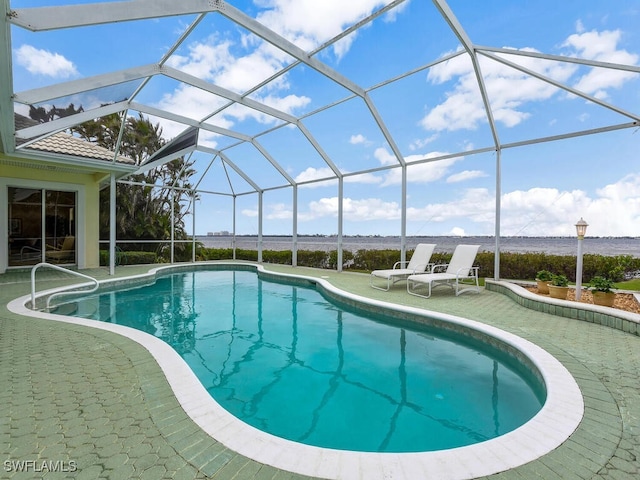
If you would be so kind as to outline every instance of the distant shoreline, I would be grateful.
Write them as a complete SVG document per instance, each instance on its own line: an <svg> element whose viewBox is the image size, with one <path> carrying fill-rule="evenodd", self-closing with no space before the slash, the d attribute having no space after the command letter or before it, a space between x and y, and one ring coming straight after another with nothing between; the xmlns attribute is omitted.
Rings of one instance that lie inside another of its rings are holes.
<svg viewBox="0 0 640 480"><path fill-rule="evenodd" d="M463 236L441 235L408 235L404 238L441 238L464 239L468 238L495 239L494 235L467 235ZM523 239L576 239L576 236L501 236L500 239L508 239L512 238ZM400 235L343 235L343 238L360 238L383 239L400 239ZM597 239L621 239L640 240L640 236L586 236L585 240L590 238ZM298 234L297 237L312 238L338 238L337 234ZM196 238L231 238L235 235L229 234L196 234ZM263 234L263 238L292 238L292 234ZM235 238L257 238L258 234L236 234Z"/></svg>
<svg viewBox="0 0 640 480"><path fill-rule="evenodd" d="M577 255L577 240L576 236L537 237L517 236L515 237L500 237L500 251L514 253L533 253L537 252L554 255ZM627 255L640 258L640 237L587 237L583 240L583 253L612 256ZM480 244L480 251L494 252L496 244L495 236L406 236L406 249L413 249L419 243L436 243L436 252L452 252L458 244ZM358 250L400 250L401 236L385 236L343 235L342 240L342 249L354 252ZM241 249L258 250L258 235L201 235L195 237L207 248L233 248L235 238L235 247ZM314 234L316 235L297 235L297 250L328 251L337 249L338 236ZM293 237L289 235L262 235L262 249L280 251L293 249Z"/></svg>

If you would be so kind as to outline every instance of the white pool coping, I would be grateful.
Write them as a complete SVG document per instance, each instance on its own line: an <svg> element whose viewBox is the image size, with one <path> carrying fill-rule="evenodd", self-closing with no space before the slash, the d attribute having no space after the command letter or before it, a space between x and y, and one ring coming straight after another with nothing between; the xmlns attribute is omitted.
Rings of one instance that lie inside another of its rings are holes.
<svg viewBox="0 0 640 480"><path fill-rule="evenodd" d="M409 453L381 453L346 451L311 446L276 437L246 424L228 412L215 401L178 353L166 343L150 334L121 325L34 311L25 306L32 300L29 294L9 302L7 307L12 313L97 328L122 335L137 342L150 352L164 373L177 399L187 415L210 436L230 449L255 461L288 471L308 476L339 480L366 479L396 479L437 478L441 480L456 480L486 476L514 468L539 458L561 445L577 428L584 415L584 401L576 381L562 364L545 350L522 338L494 327L460 317L369 299L340 290L322 278L268 271L258 264L211 262L213 266L227 266L249 265L260 272L312 281L335 294L354 301L454 323L488 334L515 348L524 354L541 373L547 390L547 399L541 410L528 422L515 430L496 438L473 445L437 451ZM198 266L201 270L208 262L155 268L145 274L100 281L101 285L143 278L153 279L158 273ZM48 295L71 287L63 287L40 292L38 296Z"/></svg>

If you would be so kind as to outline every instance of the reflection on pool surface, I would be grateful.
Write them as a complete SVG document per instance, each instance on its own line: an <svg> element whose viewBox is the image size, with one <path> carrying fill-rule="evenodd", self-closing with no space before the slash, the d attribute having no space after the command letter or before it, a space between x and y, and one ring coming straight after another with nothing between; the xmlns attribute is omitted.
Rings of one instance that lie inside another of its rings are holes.
<svg viewBox="0 0 640 480"><path fill-rule="evenodd" d="M271 434L307 444L346 450L389 452L431 451L472 444L501 435L522 425L541 409L545 391L536 378L505 354L470 341L453 338L452 334L381 317L373 318L328 302L315 288L262 280L255 272L220 270L179 273L159 278L154 285L90 297L78 302L76 315L130 326L158 336L175 347L216 401L241 420Z"/></svg>

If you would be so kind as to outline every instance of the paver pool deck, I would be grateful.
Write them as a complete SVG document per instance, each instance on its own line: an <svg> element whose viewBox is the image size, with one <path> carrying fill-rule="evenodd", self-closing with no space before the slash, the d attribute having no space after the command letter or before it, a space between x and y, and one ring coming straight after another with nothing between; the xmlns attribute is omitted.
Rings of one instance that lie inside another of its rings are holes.
<svg viewBox="0 0 640 480"><path fill-rule="evenodd" d="M114 478L183 479L199 478L232 479L296 479L309 478L261 464L233 452L207 435L184 413L154 358L142 346L120 335L88 327L20 316L7 310L7 302L30 292L30 272L14 271L0 276L0 478ZM486 290L478 294L464 294L456 298L449 289L437 289L429 300L408 295L401 284L385 293L370 288L368 275L265 264L265 269L322 278L344 291L371 298L451 314L489 324L537 344L556 357L574 376L584 396L585 415L572 437L550 453L527 464L489 477L499 479L640 479L640 336L592 323L566 318L525 308L503 294ZM55 271L38 272L38 291L77 282L75 278ZM116 276L123 277L147 272L153 266L117 267ZM81 271L100 280L110 278L105 268Z"/></svg>

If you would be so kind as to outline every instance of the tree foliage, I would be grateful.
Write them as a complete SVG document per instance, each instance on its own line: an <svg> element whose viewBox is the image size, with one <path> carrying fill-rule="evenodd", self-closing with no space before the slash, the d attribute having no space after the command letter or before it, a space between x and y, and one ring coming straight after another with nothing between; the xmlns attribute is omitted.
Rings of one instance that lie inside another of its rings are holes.
<svg viewBox="0 0 640 480"><path fill-rule="evenodd" d="M131 176L127 179L130 183L122 182L118 183L116 193L116 236L118 240L170 240L171 230L173 224L175 239L187 239L184 222L191 200L192 185L189 180L195 172L191 163L181 157L141 174ZM138 117L127 117L118 150L119 154L131 158L137 165L141 164L165 144L160 126L139 115ZM114 151L118 141L122 120L116 113L73 127L73 132L90 141ZM101 238L106 239L109 233L109 189L104 189L101 193ZM157 244L148 244L138 248L145 250L156 250ZM171 186L176 188L159 188Z"/></svg>
<svg viewBox="0 0 640 480"><path fill-rule="evenodd" d="M195 172L191 164L181 157L139 175L132 175L123 182L118 182L116 190L116 237L119 241L126 240L170 240L172 224L174 228L174 238L179 239L187 238L184 222L192 197L190 179ZM109 150L134 161L136 165L140 165L165 144L160 124L153 124L141 115L125 117L124 123L120 114L110 114L70 128L70 133ZM42 123L83 112L83 107L70 104L67 108L52 107L48 110L42 107L30 107L30 118ZM109 238L109 189L102 189L100 199L100 236L102 240ZM157 251L162 256L162 247L158 248L158 244L142 244L134 248L149 251ZM176 189L161 188L172 186Z"/></svg>

